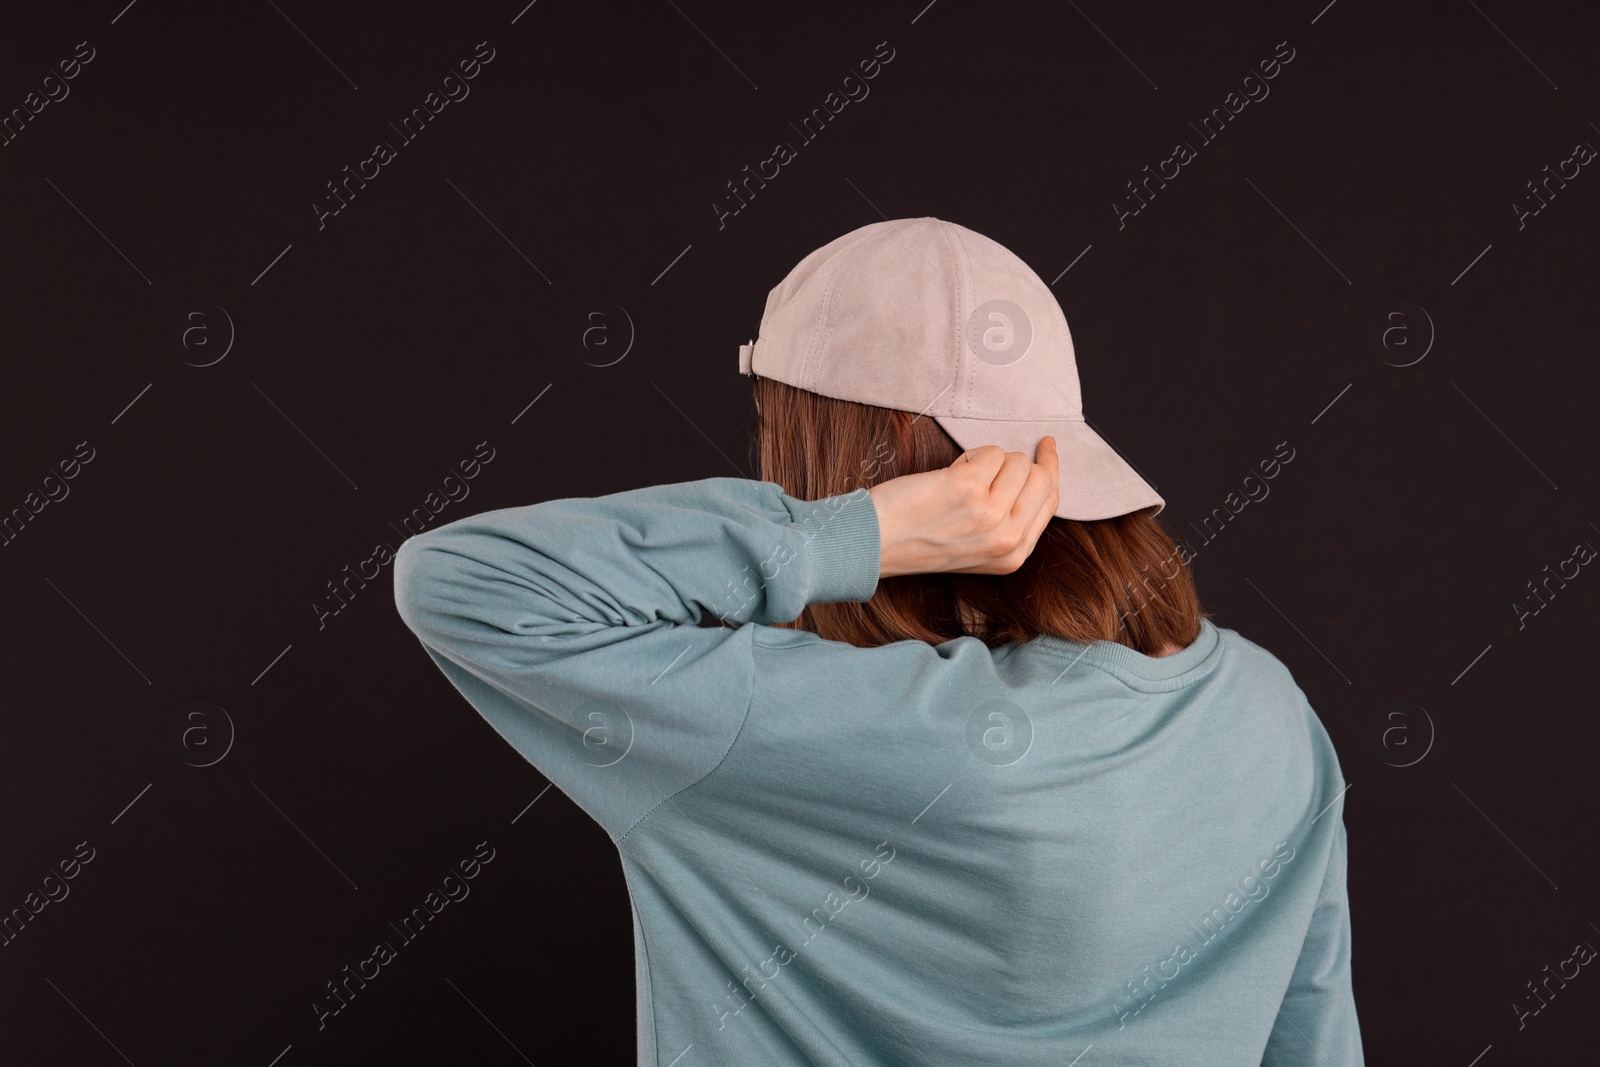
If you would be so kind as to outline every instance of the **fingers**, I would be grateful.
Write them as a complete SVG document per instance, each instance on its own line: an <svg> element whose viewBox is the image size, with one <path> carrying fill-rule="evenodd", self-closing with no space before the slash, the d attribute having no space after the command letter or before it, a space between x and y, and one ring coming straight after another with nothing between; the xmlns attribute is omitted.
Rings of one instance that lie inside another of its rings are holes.
<svg viewBox="0 0 1600 1067"><path fill-rule="evenodd" d="M1036 461L1023 452L1007 452L1000 446L990 445L965 451L944 473L950 478L946 507L954 505L953 515L960 516L958 540L966 546L956 557L971 562L944 568L953 573L1006 574L1018 570L1031 554L1057 508L1060 495L1058 450L1054 438L1045 438L1038 444Z"/></svg>
<svg viewBox="0 0 1600 1067"><path fill-rule="evenodd" d="M1058 452L1053 437L1046 437L1039 442L1037 462L1031 461L1024 452L1005 453L1002 466L991 486L991 492L997 504L1002 506L1015 518L1030 519L1050 494L1059 487L1059 467Z"/></svg>
<svg viewBox="0 0 1600 1067"><path fill-rule="evenodd" d="M1031 524L1040 510L1052 515L1059 502L1059 448L1053 436L1045 436L1037 447L1037 460L1031 460L1024 452L1007 452L998 445L988 445L966 451L952 464L952 468L971 479L975 490L987 496L999 522L1009 515L1011 522Z"/></svg>
<svg viewBox="0 0 1600 1067"><path fill-rule="evenodd" d="M1058 456L1052 440L1047 439L1039 445L1039 461L1029 465L1028 480L1012 508L1012 521L1022 528L1016 563L1018 568L1033 549L1055 512L1060 500Z"/></svg>
<svg viewBox="0 0 1600 1067"><path fill-rule="evenodd" d="M1042 498L1035 511L1030 514L1028 530L1024 542L1024 558L1031 553L1051 520L1055 515L1060 495L1058 476L1052 473L1041 473L1040 478L1047 483L1043 487ZM1047 468L1036 466L1035 472L1045 472ZM1022 566L1019 560L1018 567Z"/></svg>
<svg viewBox="0 0 1600 1067"><path fill-rule="evenodd" d="M1059 503L1059 457L1054 438L1046 438L1039 443L1037 463L1022 452L1003 453L1000 467L990 488L990 501L996 524L990 531L995 555L980 568L981 573L1010 573L1020 568L1033 550Z"/></svg>
<svg viewBox="0 0 1600 1067"><path fill-rule="evenodd" d="M1012 515L1031 524L1039 512L1043 511L1047 517L1054 512L1059 502L1059 457L1053 438L1047 437L1041 441L1038 447L1039 459L1026 468L1027 478L1012 507ZM1044 524L1040 522L1036 525L1041 532Z"/></svg>
<svg viewBox="0 0 1600 1067"><path fill-rule="evenodd" d="M1053 474L1059 474L1059 446L1053 435L1046 435L1039 443L1036 462L1044 466L1048 466Z"/></svg>
<svg viewBox="0 0 1600 1067"><path fill-rule="evenodd" d="M967 450L950 465L950 469L958 470L976 475L983 474L985 486L992 483L994 476L1000 468L1005 455L1004 449L997 445L987 445Z"/></svg>

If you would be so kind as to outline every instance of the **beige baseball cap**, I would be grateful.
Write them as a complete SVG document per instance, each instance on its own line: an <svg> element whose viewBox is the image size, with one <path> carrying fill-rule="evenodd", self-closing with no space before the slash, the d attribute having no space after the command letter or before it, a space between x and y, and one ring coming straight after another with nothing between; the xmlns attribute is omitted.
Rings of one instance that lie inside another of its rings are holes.
<svg viewBox="0 0 1600 1067"><path fill-rule="evenodd" d="M989 238L951 222L929 217L876 222L845 234L807 255L768 296L756 340L740 346L740 373L773 379L824 396L929 415L965 450L992 444L1033 456L1042 437L1053 434L1059 447L1061 486L1057 516L1079 520L1110 518L1154 506L1158 515L1165 500L1084 421L1073 343L1064 315L1049 288L1019 257Z"/></svg>

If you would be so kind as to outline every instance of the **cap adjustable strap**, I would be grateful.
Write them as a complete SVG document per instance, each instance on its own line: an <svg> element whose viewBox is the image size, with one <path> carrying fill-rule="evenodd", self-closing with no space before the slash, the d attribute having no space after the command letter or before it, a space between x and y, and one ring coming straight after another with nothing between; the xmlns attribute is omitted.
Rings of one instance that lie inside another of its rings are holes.
<svg viewBox="0 0 1600 1067"><path fill-rule="evenodd" d="M755 341L747 343L739 346L739 370L742 375L753 375L752 360Z"/></svg>

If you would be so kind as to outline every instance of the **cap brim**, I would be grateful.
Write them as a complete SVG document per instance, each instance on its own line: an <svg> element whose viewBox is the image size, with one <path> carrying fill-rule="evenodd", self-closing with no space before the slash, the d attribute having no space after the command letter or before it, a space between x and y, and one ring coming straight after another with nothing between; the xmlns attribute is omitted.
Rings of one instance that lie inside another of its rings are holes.
<svg viewBox="0 0 1600 1067"><path fill-rule="evenodd" d="M1060 500L1055 514L1064 518L1085 521L1115 517L1154 506L1158 515L1164 507L1164 499L1083 420L1056 420L1025 422L932 416L964 449L993 445L1034 456L1041 438L1049 434L1056 439L1060 461Z"/></svg>

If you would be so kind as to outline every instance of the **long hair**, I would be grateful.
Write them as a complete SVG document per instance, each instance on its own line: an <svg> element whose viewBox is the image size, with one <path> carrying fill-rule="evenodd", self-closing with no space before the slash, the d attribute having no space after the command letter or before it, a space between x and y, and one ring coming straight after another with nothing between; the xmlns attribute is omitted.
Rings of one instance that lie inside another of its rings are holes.
<svg viewBox="0 0 1600 1067"><path fill-rule="evenodd" d="M1009 575L915 574L882 578L871 600L808 605L797 619L783 625L866 648L912 638L937 645L960 636L976 637L992 648L1046 634L1081 642L1114 641L1151 656L1169 645L1185 648L1197 637L1204 616L1187 563L1159 519L1148 509L1114 518L1083 521L1052 517L1023 566ZM750 433L750 451L761 477L801 500L817 500L902 476L950 466L964 451L932 417L818 395L775 380L757 377L752 386L758 414Z"/></svg>

